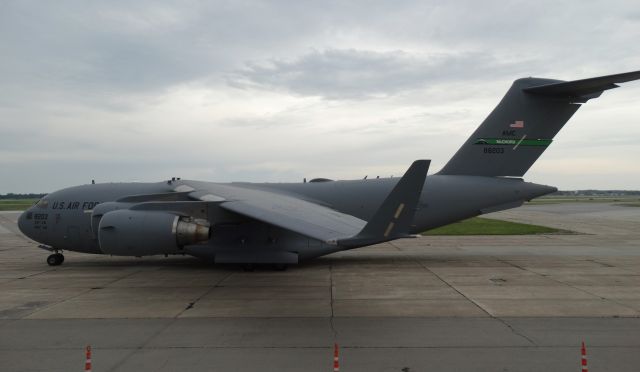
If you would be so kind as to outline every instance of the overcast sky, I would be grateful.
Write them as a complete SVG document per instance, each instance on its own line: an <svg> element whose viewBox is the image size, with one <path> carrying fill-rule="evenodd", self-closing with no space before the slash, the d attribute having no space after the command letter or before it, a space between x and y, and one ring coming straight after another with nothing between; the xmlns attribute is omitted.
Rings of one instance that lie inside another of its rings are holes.
<svg viewBox="0 0 640 372"><path fill-rule="evenodd" d="M175 1L5 1L0 1L0 192L44 192L92 181L159 181L173 176L214 181L295 181L316 177L343 179L402 174L414 159L432 158L432 173L440 169L498 102L516 77L534 76L569 80L640 69L640 7L637 1L334 1ZM640 82L630 82L582 106L524 179L568 189L601 188L640 189Z"/></svg>

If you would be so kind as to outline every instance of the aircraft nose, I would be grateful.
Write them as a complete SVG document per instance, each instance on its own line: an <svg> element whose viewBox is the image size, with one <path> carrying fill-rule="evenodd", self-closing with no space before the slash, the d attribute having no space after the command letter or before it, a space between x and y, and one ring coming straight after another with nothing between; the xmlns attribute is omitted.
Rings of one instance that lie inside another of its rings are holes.
<svg viewBox="0 0 640 372"><path fill-rule="evenodd" d="M33 212L32 212L30 208L21 214L18 219L18 227L21 232L26 236L33 239L32 236L32 232L30 228L29 227L27 216L31 216Z"/></svg>

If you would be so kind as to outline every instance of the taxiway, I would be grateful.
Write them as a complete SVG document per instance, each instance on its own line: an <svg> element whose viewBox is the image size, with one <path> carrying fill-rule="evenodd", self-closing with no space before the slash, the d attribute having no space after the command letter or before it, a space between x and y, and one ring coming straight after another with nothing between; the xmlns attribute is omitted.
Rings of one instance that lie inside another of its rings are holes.
<svg viewBox="0 0 640 372"><path fill-rule="evenodd" d="M46 371L81 370L84 362L83 346L92 345L95 371L176 371L180 370L261 371L329 371L332 367L332 344L341 344L341 371L456 371L461 370L556 371L579 370L581 340L587 342L591 370L637 371L640 364L640 208L597 203L532 205L488 216L562 228L578 234L489 237L427 237L406 240L335 254L280 272L268 269L244 272L233 266L211 266L191 257L134 259L67 253L64 265L50 268L45 262L47 254L19 233L15 225L18 213L0 213L0 371Z"/></svg>

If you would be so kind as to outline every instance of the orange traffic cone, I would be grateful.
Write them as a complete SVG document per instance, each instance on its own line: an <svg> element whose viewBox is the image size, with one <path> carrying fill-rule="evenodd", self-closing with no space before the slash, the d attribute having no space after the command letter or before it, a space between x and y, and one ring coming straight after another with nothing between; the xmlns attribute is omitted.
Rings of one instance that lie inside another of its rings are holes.
<svg viewBox="0 0 640 372"><path fill-rule="evenodd" d="M581 347L581 360L582 372L588 372L587 363L586 350L584 341L583 340Z"/></svg>
<svg viewBox="0 0 640 372"><path fill-rule="evenodd" d="M86 353L85 372L91 372L92 370L91 351L91 347L92 346L88 345L85 350Z"/></svg>
<svg viewBox="0 0 640 372"><path fill-rule="evenodd" d="M336 342L334 345L334 361L333 366L334 364L333 371L335 372L339 372L339 352L338 345Z"/></svg>

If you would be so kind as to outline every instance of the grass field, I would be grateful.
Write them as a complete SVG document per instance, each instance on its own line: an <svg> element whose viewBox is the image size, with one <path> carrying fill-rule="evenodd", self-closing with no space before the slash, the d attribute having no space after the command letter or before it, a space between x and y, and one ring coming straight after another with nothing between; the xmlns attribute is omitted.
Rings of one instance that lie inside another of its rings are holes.
<svg viewBox="0 0 640 372"><path fill-rule="evenodd" d="M38 199L4 199L0 201L0 211L21 211L25 210L34 204Z"/></svg>
<svg viewBox="0 0 640 372"><path fill-rule="evenodd" d="M632 202L618 203L616 205L631 207L640 207L640 201L636 202Z"/></svg>
<svg viewBox="0 0 640 372"><path fill-rule="evenodd" d="M535 199L526 204L548 204L571 203L613 203L626 206L633 206L640 205L640 199L636 196L621 196L617 197L603 196L547 196Z"/></svg>
<svg viewBox="0 0 640 372"><path fill-rule="evenodd" d="M445 235L525 235L538 234L561 233L567 233L567 231L542 226L525 224L484 218L476 217L424 232L422 235L430 236Z"/></svg>

